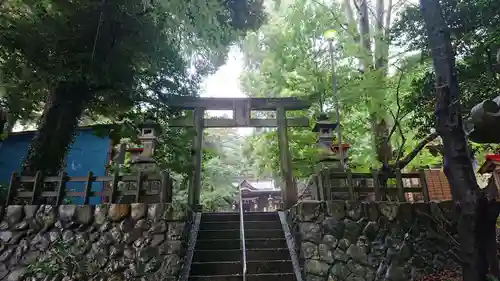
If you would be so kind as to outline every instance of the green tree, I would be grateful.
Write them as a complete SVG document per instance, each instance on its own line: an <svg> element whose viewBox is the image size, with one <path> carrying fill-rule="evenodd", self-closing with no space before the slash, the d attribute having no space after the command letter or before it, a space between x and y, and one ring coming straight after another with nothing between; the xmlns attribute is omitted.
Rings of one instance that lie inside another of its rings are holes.
<svg viewBox="0 0 500 281"><path fill-rule="evenodd" d="M476 1L456 1L446 0L441 2L444 20L450 31L450 37L452 41L453 49L457 56L457 64L456 68L461 90L460 100L466 114L475 105L486 99L490 99L496 97L500 91L500 78L499 74L500 66L499 56L500 44L500 31L498 27L500 23L497 12L500 8L500 3L494 0ZM424 27L423 20L418 8L414 6L408 6L392 28L395 43L409 51L418 52L418 62L422 64L421 73L411 84L411 94L406 97L403 102L405 107L414 108L414 116L409 124L418 130L420 136L426 135L435 124L434 112L436 92L434 85L435 81L435 75L431 65L429 48L426 43L427 35Z"/></svg>
<svg viewBox="0 0 500 281"><path fill-rule="evenodd" d="M114 1L72 2L52 0L34 1L12 1L0 3L0 62L6 77L13 77L4 83L13 84L8 91L21 92L20 87L31 88L33 93L45 93L47 97L36 135L31 145L24 164L24 173L31 174L38 170L48 174L58 173L79 119L87 109L89 114L98 113L108 116L117 116L135 106L159 106L167 95L194 95L201 76L211 71L223 61L227 46L239 38L246 30L258 27L263 19L260 1L237 1L221 2L217 0L207 1ZM25 83L24 71L36 74L36 79ZM28 95L27 100L34 101L34 96Z"/></svg>
<svg viewBox="0 0 500 281"><path fill-rule="evenodd" d="M330 116L334 116L334 99L331 93L332 82L331 67L327 42L322 38L324 31L333 27L338 31L336 41L336 77L341 105L341 118L344 141L351 144L350 158L352 168L365 171L372 167L377 167L383 153L377 150L382 139L391 143L384 148L391 147L391 160L388 164L395 166L395 161L407 163L420 151L419 160L415 164L430 165L439 160L426 151L413 150L419 143L417 138L406 125L412 116L413 112L398 102L411 94L411 86L414 79L422 73L422 66L415 63L415 57L399 58L388 66L386 50L386 46L379 46L384 52L361 57L358 43L353 40L353 34L360 34L351 28L340 24L349 14L336 5L327 6L314 2L298 0L288 5L283 5L270 12L269 23L261 28L258 32L249 34L243 45L246 62L246 68L242 78L242 84L245 91L249 96L267 97L278 97L295 96L305 98L311 98L314 103L310 111L299 113L313 118L320 111L326 111ZM315 134L304 129L289 131L295 174L300 177L308 176L312 173L317 153L315 146ZM252 161L262 172L278 174L279 168L279 158L274 132L266 132L252 137L248 149L247 155L254 155L256 159ZM367 65L378 58L375 70L360 72L358 68L358 62L363 59ZM377 38L377 44L387 44L387 30L383 30L384 38ZM374 132L374 123L381 125L380 130ZM376 132L378 142L373 141ZM410 157L402 157L408 152Z"/></svg>

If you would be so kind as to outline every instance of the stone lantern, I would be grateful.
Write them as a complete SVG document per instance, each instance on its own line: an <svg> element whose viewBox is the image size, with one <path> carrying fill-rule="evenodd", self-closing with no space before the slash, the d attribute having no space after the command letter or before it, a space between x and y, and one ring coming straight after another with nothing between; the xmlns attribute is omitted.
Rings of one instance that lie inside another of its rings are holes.
<svg viewBox="0 0 500 281"><path fill-rule="evenodd" d="M338 123L329 121L325 113L321 113L313 129L318 135L317 140L320 155L316 170L317 174L320 174L326 170L333 172L344 172L345 168L340 160L340 152L338 143L336 143L335 129L337 128ZM330 188L336 188L345 186L345 180L341 179L331 179L327 176L325 177L321 176L318 178L319 182L318 192L316 196L318 200L327 200L336 199L347 200L348 196L346 192L337 193L329 192ZM347 151L350 145L346 144L342 144L344 163L347 163Z"/></svg>
<svg viewBox="0 0 500 281"><path fill-rule="evenodd" d="M319 163L321 168L327 167L330 168L339 168L343 170L343 167L341 167L339 145L334 141L336 140L335 131L339 123L329 121L327 116L325 113L321 113L318 120L314 126L312 131L318 133L317 142L320 152ZM348 158L347 155L347 151L349 147L349 144L344 143L342 144L344 163L346 163Z"/></svg>
<svg viewBox="0 0 500 281"><path fill-rule="evenodd" d="M139 125L140 132L139 135L140 146L136 147L130 147L126 150L131 154L131 165L144 171L153 170L156 168L156 163L153 157L157 138L160 132L160 128L159 124L151 120L146 120L145 122Z"/></svg>
<svg viewBox="0 0 500 281"><path fill-rule="evenodd" d="M142 155L145 156L152 157L154 153L155 143L156 145L156 140L160 132L160 128L159 124L151 120L148 120L143 123L139 125L140 131L139 139L142 145L144 150L143 149Z"/></svg>

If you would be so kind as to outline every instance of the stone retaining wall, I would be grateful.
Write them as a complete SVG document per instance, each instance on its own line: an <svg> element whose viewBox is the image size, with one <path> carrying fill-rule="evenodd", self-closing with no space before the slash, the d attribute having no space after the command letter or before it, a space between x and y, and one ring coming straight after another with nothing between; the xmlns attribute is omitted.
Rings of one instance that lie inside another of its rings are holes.
<svg viewBox="0 0 500 281"><path fill-rule="evenodd" d="M55 207L46 205L38 206L23 206L17 205L0 208L0 279L9 281L26 280L68 281L73 280L176 280L181 267L187 229L189 225L186 211L169 204L109 204L111 205L86 206L66 205Z"/></svg>
<svg viewBox="0 0 500 281"><path fill-rule="evenodd" d="M289 211L288 218L296 237L303 274L306 281L364 281L383 280L398 281L417 280L424 275L445 269L456 269L457 265L454 258L458 252L458 238L456 232L456 216L451 202L433 203L421 203L355 202L335 201L329 202L307 201L298 204Z"/></svg>

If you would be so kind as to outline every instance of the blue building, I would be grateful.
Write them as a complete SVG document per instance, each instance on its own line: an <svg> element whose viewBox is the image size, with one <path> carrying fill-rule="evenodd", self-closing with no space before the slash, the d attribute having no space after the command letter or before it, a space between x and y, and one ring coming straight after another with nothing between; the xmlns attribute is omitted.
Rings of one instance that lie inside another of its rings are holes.
<svg viewBox="0 0 500 281"><path fill-rule="evenodd" d="M106 171L106 167L109 161L110 145L110 141L109 137L96 136L92 131L92 127L82 127L77 130L74 142L69 151L66 157L66 164L65 171L70 176L86 176L90 170L96 175L105 175ZM0 143L0 183L8 183L13 172L19 171L23 160L27 153L29 144L35 135L35 131L27 131L8 134L8 138ZM68 183L67 188L74 191L83 191L84 187L84 183ZM97 183L92 185L92 191L102 191L103 185ZM89 200L89 204L100 204L101 197L94 197ZM81 198L73 198L74 204L81 204L84 200Z"/></svg>

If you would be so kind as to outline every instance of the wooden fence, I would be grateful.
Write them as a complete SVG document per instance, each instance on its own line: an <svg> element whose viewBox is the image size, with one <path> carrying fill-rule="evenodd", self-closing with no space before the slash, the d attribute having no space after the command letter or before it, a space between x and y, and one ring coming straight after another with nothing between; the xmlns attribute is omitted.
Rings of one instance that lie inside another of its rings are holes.
<svg viewBox="0 0 500 281"><path fill-rule="evenodd" d="M320 200L332 200L342 194L346 196L348 200L366 200L368 196L377 201L394 200L402 202L406 201L406 194L411 193L419 193L422 201L429 202L429 195L425 172L421 170L418 172L402 173L398 168L394 174L389 177L385 189L380 183L378 171L373 169L371 173L354 173L349 170L345 172L339 172L328 170L322 170L319 174L312 177L305 191L310 194L303 194L303 197L309 197ZM406 183L410 183L408 187Z"/></svg>
<svg viewBox="0 0 500 281"><path fill-rule="evenodd" d="M153 203L172 203L172 194L173 182L167 171L160 174L151 175L140 172L136 175L120 175L116 173L112 176L96 176L90 171L87 176L81 177L71 177L64 173L58 176L44 177L38 171L34 177L19 176L16 172L12 174L5 201L0 203L7 205L18 204L29 204L33 205L50 203L54 205L60 205L65 203L65 199L78 197L83 198L83 204L89 204L90 197L100 197L103 199L101 203L124 203L116 201L126 196L135 201L126 203L138 203L142 202ZM67 185L71 183L80 183L84 186L83 191L74 191L68 190ZM102 191L91 191L94 184L102 184ZM156 190L146 190L145 186L156 183ZM128 183L128 190L123 190L122 186L127 186Z"/></svg>

